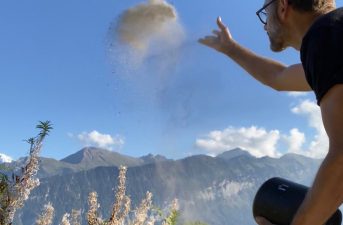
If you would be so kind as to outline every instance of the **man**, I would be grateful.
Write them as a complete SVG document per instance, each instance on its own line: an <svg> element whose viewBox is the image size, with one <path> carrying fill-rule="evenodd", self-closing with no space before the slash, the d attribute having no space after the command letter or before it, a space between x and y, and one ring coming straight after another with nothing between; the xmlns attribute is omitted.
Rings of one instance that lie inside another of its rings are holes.
<svg viewBox="0 0 343 225"><path fill-rule="evenodd" d="M283 64L257 55L237 43L219 17L216 21L220 30L214 30L212 35L199 40L199 42L228 56L237 63L256 79L266 85L278 91L314 91L321 110L323 123L329 138L329 151L318 171L313 184L293 220L292 225L323 225L343 202L343 9L335 9L335 0L266 0L264 6L257 13L269 37L271 50L278 52L288 47L292 47L300 51L302 64L287 66ZM263 218L254 218L259 225L270 225L271 223Z"/></svg>

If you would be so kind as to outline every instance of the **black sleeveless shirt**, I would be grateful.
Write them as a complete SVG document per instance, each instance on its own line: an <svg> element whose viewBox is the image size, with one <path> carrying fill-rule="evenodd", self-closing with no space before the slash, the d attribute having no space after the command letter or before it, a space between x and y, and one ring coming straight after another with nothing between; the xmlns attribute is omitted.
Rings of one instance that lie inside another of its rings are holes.
<svg viewBox="0 0 343 225"><path fill-rule="evenodd" d="M315 93L317 100L317 104L319 105L322 98L330 89L332 87L337 84L343 84L343 8L339 8L329 13L321 16L320 16L309 29L302 41L302 45L300 50L302 65L303 65L307 81Z"/></svg>

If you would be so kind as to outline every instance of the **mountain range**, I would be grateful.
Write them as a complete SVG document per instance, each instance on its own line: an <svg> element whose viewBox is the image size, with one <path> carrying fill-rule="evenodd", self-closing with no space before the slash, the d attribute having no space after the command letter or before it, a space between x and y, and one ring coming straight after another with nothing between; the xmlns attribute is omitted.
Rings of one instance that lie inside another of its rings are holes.
<svg viewBox="0 0 343 225"><path fill-rule="evenodd" d="M162 209L175 198L179 199L180 209L180 225L184 221L201 221L213 225L235 225L240 224L255 225L252 215L252 202L257 191L263 182L272 177L281 177L309 186L322 160L309 158L294 154L287 154L280 158L273 158L267 157L257 158L242 149L235 149L213 157L205 155L197 155L177 160L172 160L160 155L155 156L149 155L138 158L131 157L108 151L104 149L92 148L85 148L80 151L61 160L41 158L41 169L39 174L41 185L33 190L23 209L18 211L14 224L21 225L33 225L38 214L39 215L44 204L51 202L55 208L55 217L54 224L59 224L64 213L69 212L73 209L81 209L83 225L87 224L85 218L88 207L88 194L93 191L97 192L100 205L100 211L104 218L108 218L114 198L114 189L117 185L118 165L124 165L128 166L127 177L127 193L131 197L134 209L148 190L153 193L153 204ZM24 159L11 164L13 166L20 166Z"/></svg>
<svg viewBox="0 0 343 225"><path fill-rule="evenodd" d="M49 177L57 175L64 175L81 171L89 170L100 166L104 167L109 166L119 167L120 165L124 165L128 167L138 166L155 162L169 160L163 156L159 155L155 156L151 154L137 158L132 157L128 156L115 152L100 148L90 147L86 147L75 153L60 160L48 158L40 157L40 168L37 174L38 178L42 178ZM6 163L9 167L14 168L20 168L25 162L27 158L25 157L10 163Z"/></svg>

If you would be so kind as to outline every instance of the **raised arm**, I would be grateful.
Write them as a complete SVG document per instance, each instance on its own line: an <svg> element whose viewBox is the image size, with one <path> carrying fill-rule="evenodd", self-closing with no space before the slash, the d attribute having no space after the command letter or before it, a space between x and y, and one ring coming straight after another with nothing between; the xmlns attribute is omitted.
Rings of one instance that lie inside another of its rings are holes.
<svg viewBox="0 0 343 225"><path fill-rule="evenodd" d="M224 25L219 17L217 20L217 24L220 30L214 30L212 36L207 36L199 40L199 42L224 54L231 58L257 80L266 85L278 91L310 91L311 89L306 80L302 65L298 64L287 66L281 63L258 55L240 45L234 41L227 27Z"/></svg>

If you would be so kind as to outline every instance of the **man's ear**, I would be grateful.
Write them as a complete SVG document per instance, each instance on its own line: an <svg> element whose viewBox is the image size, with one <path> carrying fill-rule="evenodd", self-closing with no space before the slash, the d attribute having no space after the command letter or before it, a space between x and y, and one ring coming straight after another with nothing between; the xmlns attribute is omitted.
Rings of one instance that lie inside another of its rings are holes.
<svg viewBox="0 0 343 225"><path fill-rule="evenodd" d="M278 16L280 20L280 21L284 22L286 20L288 13L289 10L288 9L289 5L288 0L280 0L279 3L277 11L278 12Z"/></svg>

